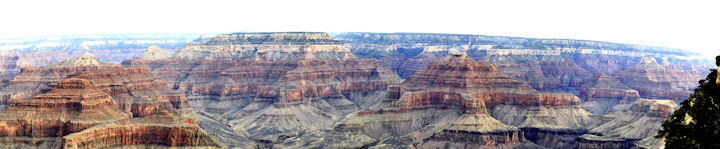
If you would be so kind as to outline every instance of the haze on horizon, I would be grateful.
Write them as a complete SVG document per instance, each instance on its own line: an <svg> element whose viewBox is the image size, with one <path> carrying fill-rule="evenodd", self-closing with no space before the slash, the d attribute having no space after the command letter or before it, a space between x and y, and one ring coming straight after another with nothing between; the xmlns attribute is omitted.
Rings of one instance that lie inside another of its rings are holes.
<svg viewBox="0 0 720 149"><path fill-rule="evenodd" d="M79 34L132 34L143 33L154 34L179 33L271 32L294 31L344 32L405 32L450 33L541 38L558 38L592 40L680 48L704 54L710 58L720 54L720 46L718 36L720 32L720 9L716 8L720 2L710 1L629 1L615 0L588 2L565 0L541 1L521 0L499 1L386 1L379 0L359 1L216 1L143 1L139 0L109 1L76 0L66 1L57 1L29 0L27 1L0 1L0 11L4 23L0 24L0 38L11 38Z"/></svg>

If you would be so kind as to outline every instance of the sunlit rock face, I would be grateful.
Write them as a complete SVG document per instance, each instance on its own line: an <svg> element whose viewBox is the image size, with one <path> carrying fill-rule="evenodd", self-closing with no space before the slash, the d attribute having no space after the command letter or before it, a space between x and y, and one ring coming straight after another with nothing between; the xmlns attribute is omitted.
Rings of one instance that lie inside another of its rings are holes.
<svg viewBox="0 0 720 149"><path fill-rule="evenodd" d="M640 61L633 65L622 69L615 73L613 75L629 87L638 91L641 97L646 98L654 98L678 100L683 100L688 98L690 93L697 85L697 81L703 77L698 72L694 71L671 69L666 68L658 63L652 56L646 55Z"/></svg>
<svg viewBox="0 0 720 149"><path fill-rule="evenodd" d="M592 134L586 134L577 138L576 148L630 148L636 146L646 148L661 148L665 143L654 137L661 128L662 121L666 120L677 108L677 104L671 100L638 99L627 108L621 111L610 113L609 116L615 118L610 121L590 130Z"/></svg>
<svg viewBox="0 0 720 149"><path fill-rule="evenodd" d="M392 69L405 78L421 70L431 62L438 60L450 51L464 51L475 60L495 64L499 72L518 80L524 81L534 88L540 91L567 92L578 93L582 85L594 75L599 73L612 74L626 67L632 66L644 55L655 55L662 59L668 67L704 73L709 69L714 67L710 60L693 58L701 55L676 49L595 41L563 39L543 39L457 34L405 33L351 33L339 33L336 38L348 44L353 53L361 57L379 59L379 64Z"/></svg>
<svg viewBox="0 0 720 149"><path fill-rule="evenodd" d="M180 108L187 107L187 102L183 93L178 91L171 90L163 80L153 76L149 73L147 68L137 67L123 67L119 65L99 62L92 54L87 53L78 57L61 62L57 64L43 67L26 67L5 87L1 90L3 103L9 104L25 100L31 96L45 92L62 79L69 78L80 78L89 80L94 83L97 88L112 96L119 108L127 112L132 112L134 116L146 116L160 110L168 110L173 111Z"/></svg>
<svg viewBox="0 0 720 149"><path fill-rule="evenodd" d="M582 87L580 94L581 98L585 99L582 104L585 109L592 113L597 114L603 115L611 112L618 111L624 109L634 101L640 98L638 91L632 89L621 83L620 81L613 77L601 73L595 75L591 80L585 83Z"/></svg>
<svg viewBox="0 0 720 149"><path fill-rule="evenodd" d="M72 78L61 81L55 87L55 88L46 93L35 96L29 100L11 104L4 112L0 113L0 134L6 142L2 144L28 144L43 143L49 137L59 137L83 130L89 127L100 124L112 122L119 120L132 118L132 114L123 111L117 108L111 96L97 89L90 80Z"/></svg>
<svg viewBox="0 0 720 149"><path fill-rule="evenodd" d="M219 144L210 138L208 134L199 127L195 119L178 117L167 110L163 110L146 117L130 119L94 126L73 134L67 135L62 137L60 144L63 148L104 148L111 147L140 148L156 148L177 147L200 148L221 148Z"/></svg>
<svg viewBox="0 0 720 149"><path fill-rule="evenodd" d="M388 85L400 83L401 79L392 71L378 66L374 60L359 59L342 44L325 33L303 32L290 32L288 33L239 33L218 35L201 43L191 43L171 54L157 54L170 52L152 47L138 57L122 63L126 66L144 66L149 68L152 73L169 82L174 89L185 91L192 106L212 120L223 123L239 134L246 132L255 139L267 142L274 142L329 126L348 113L368 108L385 96L385 91ZM205 128L210 132L227 128L217 127L213 129Z"/></svg>

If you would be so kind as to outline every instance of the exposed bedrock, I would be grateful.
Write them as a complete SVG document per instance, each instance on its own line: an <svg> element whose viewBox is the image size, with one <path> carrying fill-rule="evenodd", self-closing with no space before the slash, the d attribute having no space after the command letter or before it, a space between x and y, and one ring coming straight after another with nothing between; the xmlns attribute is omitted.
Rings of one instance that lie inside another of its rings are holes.
<svg viewBox="0 0 720 149"><path fill-rule="evenodd" d="M655 135L661 127L662 121L667 119L673 111L677 109L676 103L670 100L638 99L625 110L614 112L608 115L615 118L610 121L590 130L590 134L583 135L577 138L576 148L628 148L638 146L646 148L659 148L665 144L661 141L656 141Z"/></svg>
<svg viewBox="0 0 720 149"><path fill-rule="evenodd" d="M15 143L28 144L36 144L31 140L35 140L50 137L59 137L86 129L95 125L112 122L119 120L132 118L132 114L117 109L112 97L96 88L90 80L73 78L64 80L58 83L54 89L46 93L34 97L29 100L11 104L4 112L0 113L0 135L5 140L19 140ZM25 142L20 140L27 140L31 142Z"/></svg>
<svg viewBox="0 0 720 149"><path fill-rule="evenodd" d="M661 99L682 100L687 99L692 91L697 85L697 81L702 78L698 72L685 70L669 69L657 63L654 57L646 55L638 62L636 64L622 69L613 74L613 75L629 87L638 91L641 97L646 98L657 98Z"/></svg>
<svg viewBox="0 0 720 149"><path fill-rule="evenodd" d="M585 109L595 114L601 114L603 115L612 112L618 111L624 109L636 100L640 98L639 93L623 84L617 79L607 75L601 73L595 75L591 80L583 85L580 94L581 98L585 99L582 104Z"/></svg>
<svg viewBox="0 0 720 149"><path fill-rule="evenodd" d="M165 110L146 117L126 120L94 126L79 132L62 137L61 144L62 148L101 148L122 146L129 147L137 147L141 148L150 147L158 148L162 147L221 148L219 144L211 139L208 134L199 127L195 119L181 118Z"/></svg>
<svg viewBox="0 0 720 149"><path fill-rule="evenodd" d="M654 55L663 62L663 66L673 70L696 71L704 74L708 69L715 68L711 60L692 58L700 54L687 52L679 49L614 43L595 41L564 39L541 39L460 34L404 33L367 33L351 32L338 34L336 38L348 44L352 52L361 57L379 59L379 65L390 68L405 78L421 70L430 63L440 59L450 51L458 51L467 52L469 56L478 61L496 64L499 72L518 80L524 81L534 88L540 91L567 92L578 94L581 86L595 74L601 73L613 74L622 69L633 65L645 55ZM665 95L651 90L660 86L650 86L647 93L665 96L678 96L678 93L669 93ZM699 78L694 77L679 82L694 84ZM642 73L632 72L632 75L638 76ZM643 92L635 87L630 88Z"/></svg>
<svg viewBox="0 0 720 149"><path fill-rule="evenodd" d="M187 107L187 103L185 99L185 95L181 92L170 89L164 81L151 75L147 68L139 67L123 67L119 65L102 63L95 59L92 54L87 53L76 58L70 59L54 65L42 67L26 67L4 88L0 91L3 95L3 102L7 104L24 100L30 96L45 92L60 80L67 78L80 78L89 80L94 83L98 89L112 96L119 108L127 112L132 112L134 116L146 116L160 110L174 110L180 108Z"/></svg>
<svg viewBox="0 0 720 149"><path fill-rule="evenodd" d="M301 32L287 33L239 33L219 35L202 43L191 43L176 51L169 51L151 47L138 57L122 62L126 66L141 66L148 67L152 73L168 82L172 88L185 91L190 104L200 112L215 121L225 123L234 131L246 133L263 146L328 127L338 121L349 113L372 106L384 97L387 86L398 83L402 80L392 71L378 66L374 60L358 59L342 44L325 33Z"/></svg>

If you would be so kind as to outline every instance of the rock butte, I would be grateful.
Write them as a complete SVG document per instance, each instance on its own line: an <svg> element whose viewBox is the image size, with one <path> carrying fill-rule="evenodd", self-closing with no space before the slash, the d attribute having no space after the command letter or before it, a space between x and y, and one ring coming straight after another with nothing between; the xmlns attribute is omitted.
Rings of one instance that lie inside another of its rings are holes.
<svg viewBox="0 0 720 149"><path fill-rule="evenodd" d="M4 136L3 140L12 142L5 142L2 144L9 144L21 142L29 144L45 142L34 140L37 138L58 137L77 132L95 125L131 118L132 114L117 109L115 103L109 95L95 88L91 81L83 79L71 78L59 82L55 89L43 94L34 97L29 100L11 104L4 112L0 113L0 136ZM23 142L27 137L34 138L27 142Z"/></svg>
<svg viewBox="0 0 720 149"><path fill-rule="evenodd" d="M369 107L385 94L386 85L399 83L400 79L393 71L376 66L374 60L357 59L344 45L324 33L289 32L291 33L239 33L219 35L204 42L191 43L176 51L163 51L152 47L135 59L123 61L124 66L144 66L149 68L152 73L171 83L174 89L185 91L192 106L196 108L202 115L210 117L216 121L226 123L236 132L246 132L255 139L270 142L276 141L329 126L348 113ZM160 52L171 53L172 56L158 57ZM203 128L211 132L225 128Z"/></svg>
<svg viewBox="0 0 720 149"><path fill-rule="evenodd" d="M86 53L78 57L64 61L58 64L44 67L26 67L4 88L0 91L3 95L2 98L5 104L21 101L28 97L45 91L51 86L61 80L67 78L80 78L90 80L98 89L111 95L118 105L119 108L127 112L132 112L134 116L146 116L163 109L172 111L187 105L184 94L182 92L171 90L163 80L153 76L149 73L147 68L137 67L123 67L119 65L102 63L95 59L92 54Z"/></svg>

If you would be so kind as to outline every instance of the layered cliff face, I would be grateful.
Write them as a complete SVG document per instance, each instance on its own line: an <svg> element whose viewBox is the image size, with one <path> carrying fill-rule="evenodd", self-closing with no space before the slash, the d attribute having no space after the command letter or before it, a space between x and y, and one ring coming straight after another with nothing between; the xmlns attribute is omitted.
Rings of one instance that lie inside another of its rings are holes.
<svg viewBox="0 0 720 149"><path fill-rule="evenodd" d="M28 144L33 144L46 141L46 137L59 137L74 133L99 124L113 122L119 120L132 118L132 114L117 109L115 103L110 95L97 89L90 80L71 78L59 82L54 89L48 92L34 97L27 101L18 102L9 106L4 112L0 113L0 136L3 136L4 144L11 144L15 143Z"/></svg>
<svg viewBox="0 0 720 149"><path fill-rule="evenodd" d="M600 73L595 75L591 80L583 85L580 94L581 98L585 99L582 105L587 110L595 114L603 115L611 112L618 111L624 109L634 101L640 98L638 91L631 89L612 76L605 75L604 73Z"/></svg>
<svg viewBox="0 0 720 149"><path fill-rule="evenodd" d="M491 117L482 98L470 97L471 93L484 92L497 92L520 93L535 92L532 88L521 82L515 81L498 73L493 65L484 63L478 63L467 57L466 53L453 53L432 64L427 68L410 77L401 84L389 87L386 99L369 109L351 114L340 122L331 130L323 130L292 138L286 140L274 147L318 147L324 145L332 146L361 147L366 146L398 148L409 147L427 148L450 147L486 148L503 147L539 147L525 139L519 128L507 125ZM338 138L329 140L324 140L319 138ZM342 140L355 140L350 142Z"/></svg>
<svg viewBox="0 0 720 149"><path fill-rule="evenodd" d="M255 139L267 142L273 142L329 126L348 113L371 106L380 97L384 96L386 87L399 82L400 78L390 70L379 67L374 60L357 59L345 46L331 38L328 34L322 33L290 32L292 33L240 33L219 35L202 43L191 43L166 57L150 56L163 51L150 48L139 57L122 62L126 66L147 66L153 74L171 83L173 88L186 92L192 106L216 122L224 123L237 132L246 132ZM216 128L208 131L213 132L222 128Z"/></svg>
<svg viewBox="0 0 720 149"><path fill-rule="evenodd" d="M667 119L673 111L677 109L675 101L668 100L638 99L626 109L612 113L608 116L614 117L614 119L595 128L591 129L591 134L586 134L577 138L578 142L575 147L580 148L630 148L636 146L641 146L645 148L660 148L665 144L654 137L661 127L662 121Z"/></svg>
<svg viewBox="0 0 720 149"><path fill-rule="evenodd" d="M2 104L8 104L20 101L28 98L44 89L49 89L48 84L56 83L70 75L87 71L102 69L107 69L120 68L120 65L108 64L97 61L92 54L86 53L81 56L63 61L58 64L40 67L26 67L22 68L19 74L9 82L9 84L0 90Z"/></svg>
<svg viewBox="0 0 720 149"><path fill-rule="evenodd" d="M449 148L466 146L471 148L504 147L521 147L538 148L537 143L549 147L571 147L575 137L586 132L588 127L597 123L589 118L590 114L580 107L580 100L572 94L555 94L539 93L530 86L499 73L494 65L476 62L463 52L453 52L440 60L432 63L425 69L412 75L400 85L388 87L387 98L369 109L351 114L335 125L334 129L317 132L289 139L275 147L295 147L305 145L313 146L319 144L360 146L364 145L330 140L317 140L321 138L340 138L362 142L375 142L371 145L378 147L392 147Z"/></svg>
<svg viewBox="0 0 720 149"><path fill-rule="evenodd" d="M350 45L352 52L362 57L367 58L379 59L380 65L390 68L398 73L403 78L408 77L425 67L431 62L439 59L450 50L466 51L470 57L479 61L496 64L498 71L515 79L524 81L539 91L568 92L576 93L580 91L580 87L595 74L601 73L612 74L621 69L631 66L644 55L648 54L661 56L674 66L671 67L692 71L705 72L710 68L714 68L710 60L698 59L692 59L699 54L685 52L678 49L613 43L593 41L562 39L543 39L474 35L452 34L408 33L339 33L336 38Z"/></svg>
<svg viewBox="0 0 720 149"><path fill-rule="evenodd" d="M701 80L702 76L698 72L694 71L671 69L666 68L658 63L657 62L654 57L647 55L634 65L624 68L613 75L631 88L638 91L641 97L646 98L654 98L678 100L683 100L688 98L691 92L696 86L697 80Z"/></svg>
<svg viewBox="0 0 720 149"><path fill-rule="evenodd" d="M21 101L30 96L47 91L48 87L65 78L80 78L89 80L94 83L97 88L112 96L117 103L119 108L127 112L132 112L134 116L146 116L163 109L171 111L188 106L183 93L178 91L171 90L163 80L153 76L149 73L147 68L137 67L129 67L125 68L118 65L99 62L92 54L87 53L78 57L61 62L57 64L43 67L27 67L11 81L9 85L0 90L3 94L2 99L7 104Z"/></svg>
<svg viewBox="0 0 720 149"><path fill-rule="evenodd" d="M203 148L221 148L219 144L211 139L207 133L199 127L195 119L178 117L166 110L163 110L147 117L130 119L94 126L76 133L63 136L60 145L64 148L101 148L114 147L151 148L178 147Z"/></svg>

